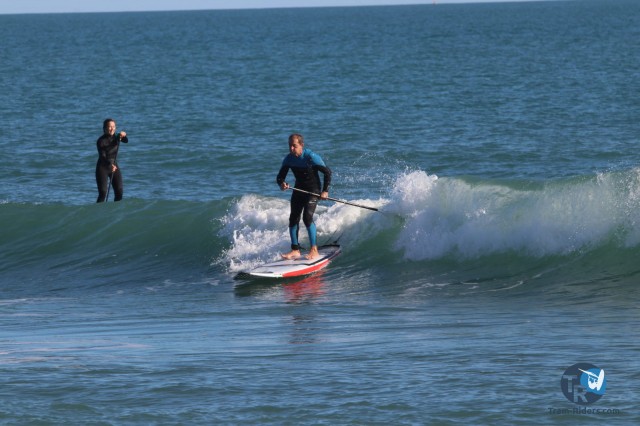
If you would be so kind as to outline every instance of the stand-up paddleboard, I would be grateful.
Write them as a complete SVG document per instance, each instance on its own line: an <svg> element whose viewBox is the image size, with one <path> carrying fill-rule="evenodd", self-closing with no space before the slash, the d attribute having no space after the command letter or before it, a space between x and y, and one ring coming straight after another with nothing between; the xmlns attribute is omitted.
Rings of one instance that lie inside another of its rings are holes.
<svg viewBox="0 0 640 426"><path fill-rule="evenodd" d="M311 274L325 268L341 252L339 244L323 245L318 248L319 256L311 260L306 259L304 255L296 259L291 260L283 259L261 265L238 275L268 278L282 278L303 276Z"/></svg>

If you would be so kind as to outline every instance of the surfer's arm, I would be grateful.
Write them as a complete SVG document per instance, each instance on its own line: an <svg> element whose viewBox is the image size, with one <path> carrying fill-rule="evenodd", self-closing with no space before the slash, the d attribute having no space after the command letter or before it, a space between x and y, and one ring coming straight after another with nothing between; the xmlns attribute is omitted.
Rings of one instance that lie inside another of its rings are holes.
<svg viewBox="0 0 640 426"><path fill-rule="evenodd" d="M278 174L276 179L276 183L279 185L282 190L286 190L289 186L285 180L289 170L289 166L285 164L283 164Z"/></svg>
<svg viewBox="0 0 640 426"><path fill-rule="evenodd" d="M326 193L328 197L328 190L331 183L331 179L332 173L330 169L327 166L323 165L314 165L313 168L323 173L324 177L323 181L322 192L323 194ZM325 198L327 197L322 197Z"/></svg>

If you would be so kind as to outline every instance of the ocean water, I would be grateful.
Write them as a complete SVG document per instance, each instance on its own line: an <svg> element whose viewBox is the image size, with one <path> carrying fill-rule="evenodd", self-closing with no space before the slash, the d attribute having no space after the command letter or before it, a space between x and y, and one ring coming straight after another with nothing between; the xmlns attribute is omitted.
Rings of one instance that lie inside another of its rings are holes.
<svg viewBox="0 0 640 426"><path fill-rule="evenodd" d="M640 96L640 3L631 0L419 5L415 6L0 16L0 160L0 424L506 424L638 424L640 299ZM315 214L320 242L340 241L344 251L324 272L305 278L280 281L235 279L239 272L276 257L287 248L288 193L279 191L275 180L291 132L300 132L334 171L330 196L378 208L379 212L323 201ZM126 188L122 203L95 204L95 145L104 118L112 116L131 139L118 154ZM607 371L606 393L588 408L569 402L560 386L564 371L582 361Z"/></svg>

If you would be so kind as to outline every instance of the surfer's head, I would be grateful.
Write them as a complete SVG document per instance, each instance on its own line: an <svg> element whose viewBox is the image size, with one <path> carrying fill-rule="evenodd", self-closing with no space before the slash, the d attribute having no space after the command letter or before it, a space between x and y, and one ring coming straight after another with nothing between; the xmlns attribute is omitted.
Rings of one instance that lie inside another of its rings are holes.
<svg viewBox="0 0 640 426"><path fill-rule="evenodd" d="M296 133L290 135L288 140L290 153L297 157L299 157L302 155L304 147L304 140L302 135Z"/></svg>
<svg viewBox="0 0 640 426"><path fill-rule="evenodd" d="M103 130L104 134L113 136L115 133L116 128L116 124L115 120L111 118L108 118L103 121Z"/></svg>

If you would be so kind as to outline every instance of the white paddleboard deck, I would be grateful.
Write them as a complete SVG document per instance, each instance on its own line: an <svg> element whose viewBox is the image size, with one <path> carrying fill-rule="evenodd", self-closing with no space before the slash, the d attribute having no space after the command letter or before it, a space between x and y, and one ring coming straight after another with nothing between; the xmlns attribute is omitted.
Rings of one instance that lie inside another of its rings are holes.
<svg viewBox="0 0 640 426"><path fill-rule="evenodd" d="M318 248L319 256L311 260L307 259L304 254L299 258L292 260L283 259L264 264L245 272L244 274L255 277L270 278L282 278L303 276L311 274L325 268L341 251L340 246L336 244L325 245Z"/></svg>

